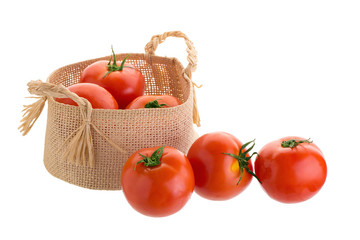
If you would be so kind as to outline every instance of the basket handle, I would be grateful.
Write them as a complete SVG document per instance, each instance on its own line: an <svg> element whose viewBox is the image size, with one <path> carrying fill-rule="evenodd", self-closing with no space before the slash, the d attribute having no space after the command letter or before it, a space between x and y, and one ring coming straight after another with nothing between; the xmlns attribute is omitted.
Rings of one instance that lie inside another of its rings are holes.
<svg viewBox="0 0 360 240"><path fill-rule="evenodd" d="M81 107L84 108L91 107L91 105L87 99L80 97L76 94L67 89L66 87L61 84L54 84L46 82L42 82L41 80L34 80L36 81L31 81L27 84L29 93L35 95L43 97L67 98L69 98L75 102Z"/></svg>
<svg viewBox="0 0 360 240"><path fill-rule="evenodd" d="M40 115L44 107L46 101L49 97L66 98L70 98L79 105L82 110L87 109L89 106L91 109L91 105L85 98L80 98L77 94L73 93L61 84L56 85L51 83L43 82L40 80L34 80L36 81L31 81L27 83L29 93L33 95L37 95L39 97L31 97L39 99L37 101L29 105L24 105L23 113L23 117L21 121L21 124L18 129L25 135L29 132L36 121Z"/></svg>
<svg viewBox="0 0 360 240"><path fill-rule="evenodd" d="M68 160L69 162L81 165L85 165L89 164L91 168L95 166L95 162L92 138L91 127L111 145L115 148L122 152L126 152L117 145L91 122L92 105L87 99L80 97L76 94L70 91L60 83L58 85L46 82L42 82L41 80L37 80L28 82L28 92L34 95L37 95L39 99L32 104L24 106L24 113L19 130L25 135L28 133L42 112L45 102L49 97L62 98L70 98L78 104L82 120L82 124L68 136L59 148L60 151L66 144L67 146L66 150L63 156L64 160Z"/></svg>
<svg viewBox="0 0 360 240"><path fill-rule="evenodd" d="M187 58L188 64L186 68L184 69L183 73L184 77L192 83L192 85L198 88L202 87L202 85L199 86L192 81L192 72L196 71L197 65L197 52L192 42L185 34L180 31L169 31L171 32L166 32L162 34L154 35L149 42L145 45L145 53L153 57L158 46L158 45L165 41L166 38L171 37L176 37L184 39L187 46L186 50L188 54ZM193 90L193 96L194 100L193 105L193 121L199 128L200 124L200 118L197 106L197 102L194 87Z"/></svg>
<svg viewBox="0 0 360 240"><path fill-rule="evenodd" d="M154 35L148 43L146 44L145 49L145 53L151 55L155 55L155 52L159 44L163 43L164 42L166 38L171 37L183 38L184 39L187 46L186 50L188 54L187 58L188 62L188 64L184 71L184 72L191 80L191 74L196 70L197 66L197 52L192 42L185 34L180 31L169 31L171 32L166 32L162 34Z"/></svg>

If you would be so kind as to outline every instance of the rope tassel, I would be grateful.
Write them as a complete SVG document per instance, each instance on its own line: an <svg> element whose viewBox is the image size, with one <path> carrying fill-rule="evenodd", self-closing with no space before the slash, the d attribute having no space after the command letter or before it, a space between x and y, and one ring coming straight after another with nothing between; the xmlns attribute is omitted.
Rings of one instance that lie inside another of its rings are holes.
<svg viewBox="0 0 360 240"><path fill-rule="evenodd" d="M61 84L57 85L49 83L45 83L39 80L33 81L28 82L29 92L39 96L37 101L32 104L24 106L24 114L19 129L25 136L30 130L41 113L44 107L44 105L48 97L66 98L70 98L78 104L79 109L82 121L81 125L68 136L60 147L58 152L65 147L65 151L62 157L64 160L77 165L95 167L95 160L93 142L91 130L92 128L112 146L122 152L126 152L110 139L106 137L104 133L95 126L91 121L92 106L90 102L70 91Z"/></svg>
<svg viewBox="0 0 360 240"><path fill-rule="evenodd" d="M110 139L106 137L104 133L99 130L94 124L89 121L85 120L80 127L75 130L72 134L70 134L59 149L58 153L66 144L67 146L66 150L62 156L64 160L77 165L95 167L95 161L93 143L92 139L91 128L93 129L109 143L113 147L119 151L125 153L125 151L116 144Z"/></svg>
<svg viewBox="0 0 360 240"><path fill-rule="evenodd" d="M84 122L80 127L76 130L64 141L63 145L68 144L66 150L63 155L63 159L71 163L78 165L84 166L88 165L91 167L95 167L95 162L93 144L91 133L90 125ZM63 148L59 148L59 152L60 150Z"/></svg>
<svg viewBox="0 0 360 240"><path fill-rule="evenodd" d="M39 99L37 101L29 105L24 105L23 114L23 116L20 122L21 124L18 128L24 137L28 132L29 132L40 115L44 107L47 97L30 97L33 98Z"/></svg>

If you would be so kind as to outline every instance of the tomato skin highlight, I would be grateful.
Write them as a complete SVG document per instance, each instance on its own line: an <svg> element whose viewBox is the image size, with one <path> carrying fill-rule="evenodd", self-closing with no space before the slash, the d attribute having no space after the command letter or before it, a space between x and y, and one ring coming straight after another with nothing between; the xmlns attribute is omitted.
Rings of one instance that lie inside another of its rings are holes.
<svg viewBox="0 0 360 240"><path fill-rule="evenodd" d="M113 95L117 102L120 109L124 109L131 101L138 97L143 95L145 90L145 81L144 77L139 70L138 70L131 64L125 63L124 68L120 71L114 71L106 75L108 71L108 65L109 61L104 60L100 60L87 66L82 72L80 76L80 83L92 83L97 84L103 87L109 91ZM117 65L121 65L121 61L117 61Z"/></svg>
<svg viewBox="0 0 360 240"><path fill-rule="evenodd" d="M268 143L259 151L258 156L255 162L255 173L262 182L262 187L269 196L275 200L285 203L296 203L306 201L312 197L321 189L325 182L327 174L327 167L322 151L313 143L302 143L292 148L285 148L281 146L281 142L293 139L302 140L303 138L290 136Z"/></svg>
<svg viewBox="0 0 360 240"><path fill-rule="evenodd" d="M172 147L166 146L160 160L161 164L153 167L148 167L143 163L136 164L142 159L139 153L145 156L149 156L160 147L142 149L131 155L124 165L121 175L121 185L126 199L135 210L145 215L153 217L164 217L175 213L182 209L189 199L194 189L195 180L191 166L188 160L184 154L178 150Z"/></svg>
<svg viewBox="0 0 360 240"><path fill-rule="evenodd" d="M92 107L92 108L105 109L118 109L118 105L115 99L114 98L107 90L100 86L95 84L87 83L78 83L72 85L68 87L68 90L75 93L80 97L82 97L86 99L91 103ZM71 105L77 106L77 103L72 100L69 98L56 98L55 100L58 102Z"/></svg>
<svg viewBox="0 0 360 240"><path fill-rule="evenodd" d="M163 106L163 108L173 107L182 104L182 102L177 98L173 96L169 95L142 95L144 96L140 96L135 99L128 105L127 105L125 109L136 109L145 108L145 105L150 102L156 100L157 100L159 104L165 104L168 106Z"/></svg>
<svg viewBox="0 0 360 240"><path fill-rule="evenodd" d="M240 170L238 162L235 158L224 154L225 153L239 154L240 149L243 144L235 137L229 133L221 132L216 132L212 133L204 134L195 141L190 148L187 156L192 166L195 177L195 192L206 199L213 200L227 200L236 196L245 190L252 180L252 176L244 170L242 180L237 184L240 178ZM253 170L252 164L250 159L248 166L251 171Z"/></svg>

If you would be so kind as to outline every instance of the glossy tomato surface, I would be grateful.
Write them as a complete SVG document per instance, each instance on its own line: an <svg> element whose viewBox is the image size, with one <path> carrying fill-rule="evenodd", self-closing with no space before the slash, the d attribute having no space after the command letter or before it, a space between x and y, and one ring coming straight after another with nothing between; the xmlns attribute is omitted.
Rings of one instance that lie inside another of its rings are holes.
<svg viewBox="0 0 360 240"><path fill-rule="evenodd" d="M304 140L304 138L296 137L285 137L267 144L259 151L258 156L255 162L255 172L262 183L262 187L271 198L284 203L295 203L304 201L314 196L322 187L325 182L327 174L327 166L322 152L314 143L306 142L300 143L296 146L292 147L282 147L282 142L290 140Z"/></svg>
<svg viewBox="0 0 360 240"><path fill-rule="evenodd" d="M130 102L139 96L143 95L145 88L145 81L143 76L141 72L132 65L126 63L121 71L114 71L108 74L108 65L109 61L102 60L94 63L85 68L82 72L80 78L80 83L92 83L97 84L103 87L109 91L113 95L117 102L120 109L124 109ZM120 66L122 62L117 60L117 65Z"/></svg>
<svg viewBox="0 0 360 240"><path fill-rule="evenodd" d="M128 109L136 109L148 107L149 108L157 108L161 107L164 108L173 107L181 104L181 101L177 98L173 96L169 95L145 95L136 98L125 108ZM154 103L155 100L158 103ZM148 103L153 103L152 105Z"/></svg>
<svg viewBox="0 0 360 240"><path fill-rule="evenodd" d="M229 133L221 132L215 132L206 134L198 138L192 145L187 156L193 168L195 179L195 192L205 198L212 200L226 200L235 197L247 188L252 179L252 175L243 169L243 175L240 182L240 169L238 160L223 153L228 153L238 155L243 144L235 137ZM253 167L250 159L248 163L248 168L252 171Z"/></svg>
<svg viewBox="0 0 360 240"><path fill-rule="evenodd" d="M156 166L145 166L145 162L140 162L144 156L152 156L155 151L159 150L160 147L142 149L131 155L124 165L121 176L121 184L125 197L132 207L139 212L145 215L155 217L163 217L173 214L182 209L189 199L194 189L194 175L190 163L184 154L178 150L174 148L166 146L159 160L161 162Z"/></svg>
<svg viewBox="0 0 360 240"><path fill-rule="evenodd" d="M117 102L113 96L107 90L100 86L95 84L87 83L78 83L68 87L68 88L71 92L75 93L80 97L82 97L86 99L91 103L92 107L92 108L107 109L118 109L118 105ZM78 105L74 101L69 98L56 98L56 101L59 102L66 104L77 106Z"/></svg>

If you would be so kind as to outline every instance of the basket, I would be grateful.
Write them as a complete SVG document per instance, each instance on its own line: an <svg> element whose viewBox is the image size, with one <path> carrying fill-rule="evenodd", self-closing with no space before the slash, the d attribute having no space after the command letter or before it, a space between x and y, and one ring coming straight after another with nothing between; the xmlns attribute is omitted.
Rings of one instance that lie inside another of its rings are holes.
<svg viewBox="0 0 360 240"><path fill-rule="evenodd" d="M48 101L48 110L44 152L44 165L50 174L69 183L85 188L103 190L121 190L120 177L123 165L130 155L139 149L165 145L176 148L186 154L191 145L197 137L194 127L194 123L199 126L200 120L197 108L194 87L196 86L191 79L191 73L196 69L197 59L197 53L192 43L184 33L177 31L153 36L145 48L145 54L131 53L127 61L132 64L141 71L145 79L146 85L145 94L154 94L158 95L167 94L175 96L183 102L180 106L168 108L123 110L124 109L92 109L91 104L86 100L69 91L66 87L78 82L82 70L92 63L104 59L109 60L110 57L97 58L68 65L55 70L48 78L46 82L38 81L29 81L28 86L29 92L39 98L34 104L24 106L24 115L19 128L23 135L27 134L41 113L46 101ZM188 58L188 64L185 69L176 58L161 57L155 55L156 47L168 37L176 37L183 38L187 46ZM53 98L72 98L79 106L73 106L60 103ZM130 54L117 54L117 59L121 59Z"/></svg>

